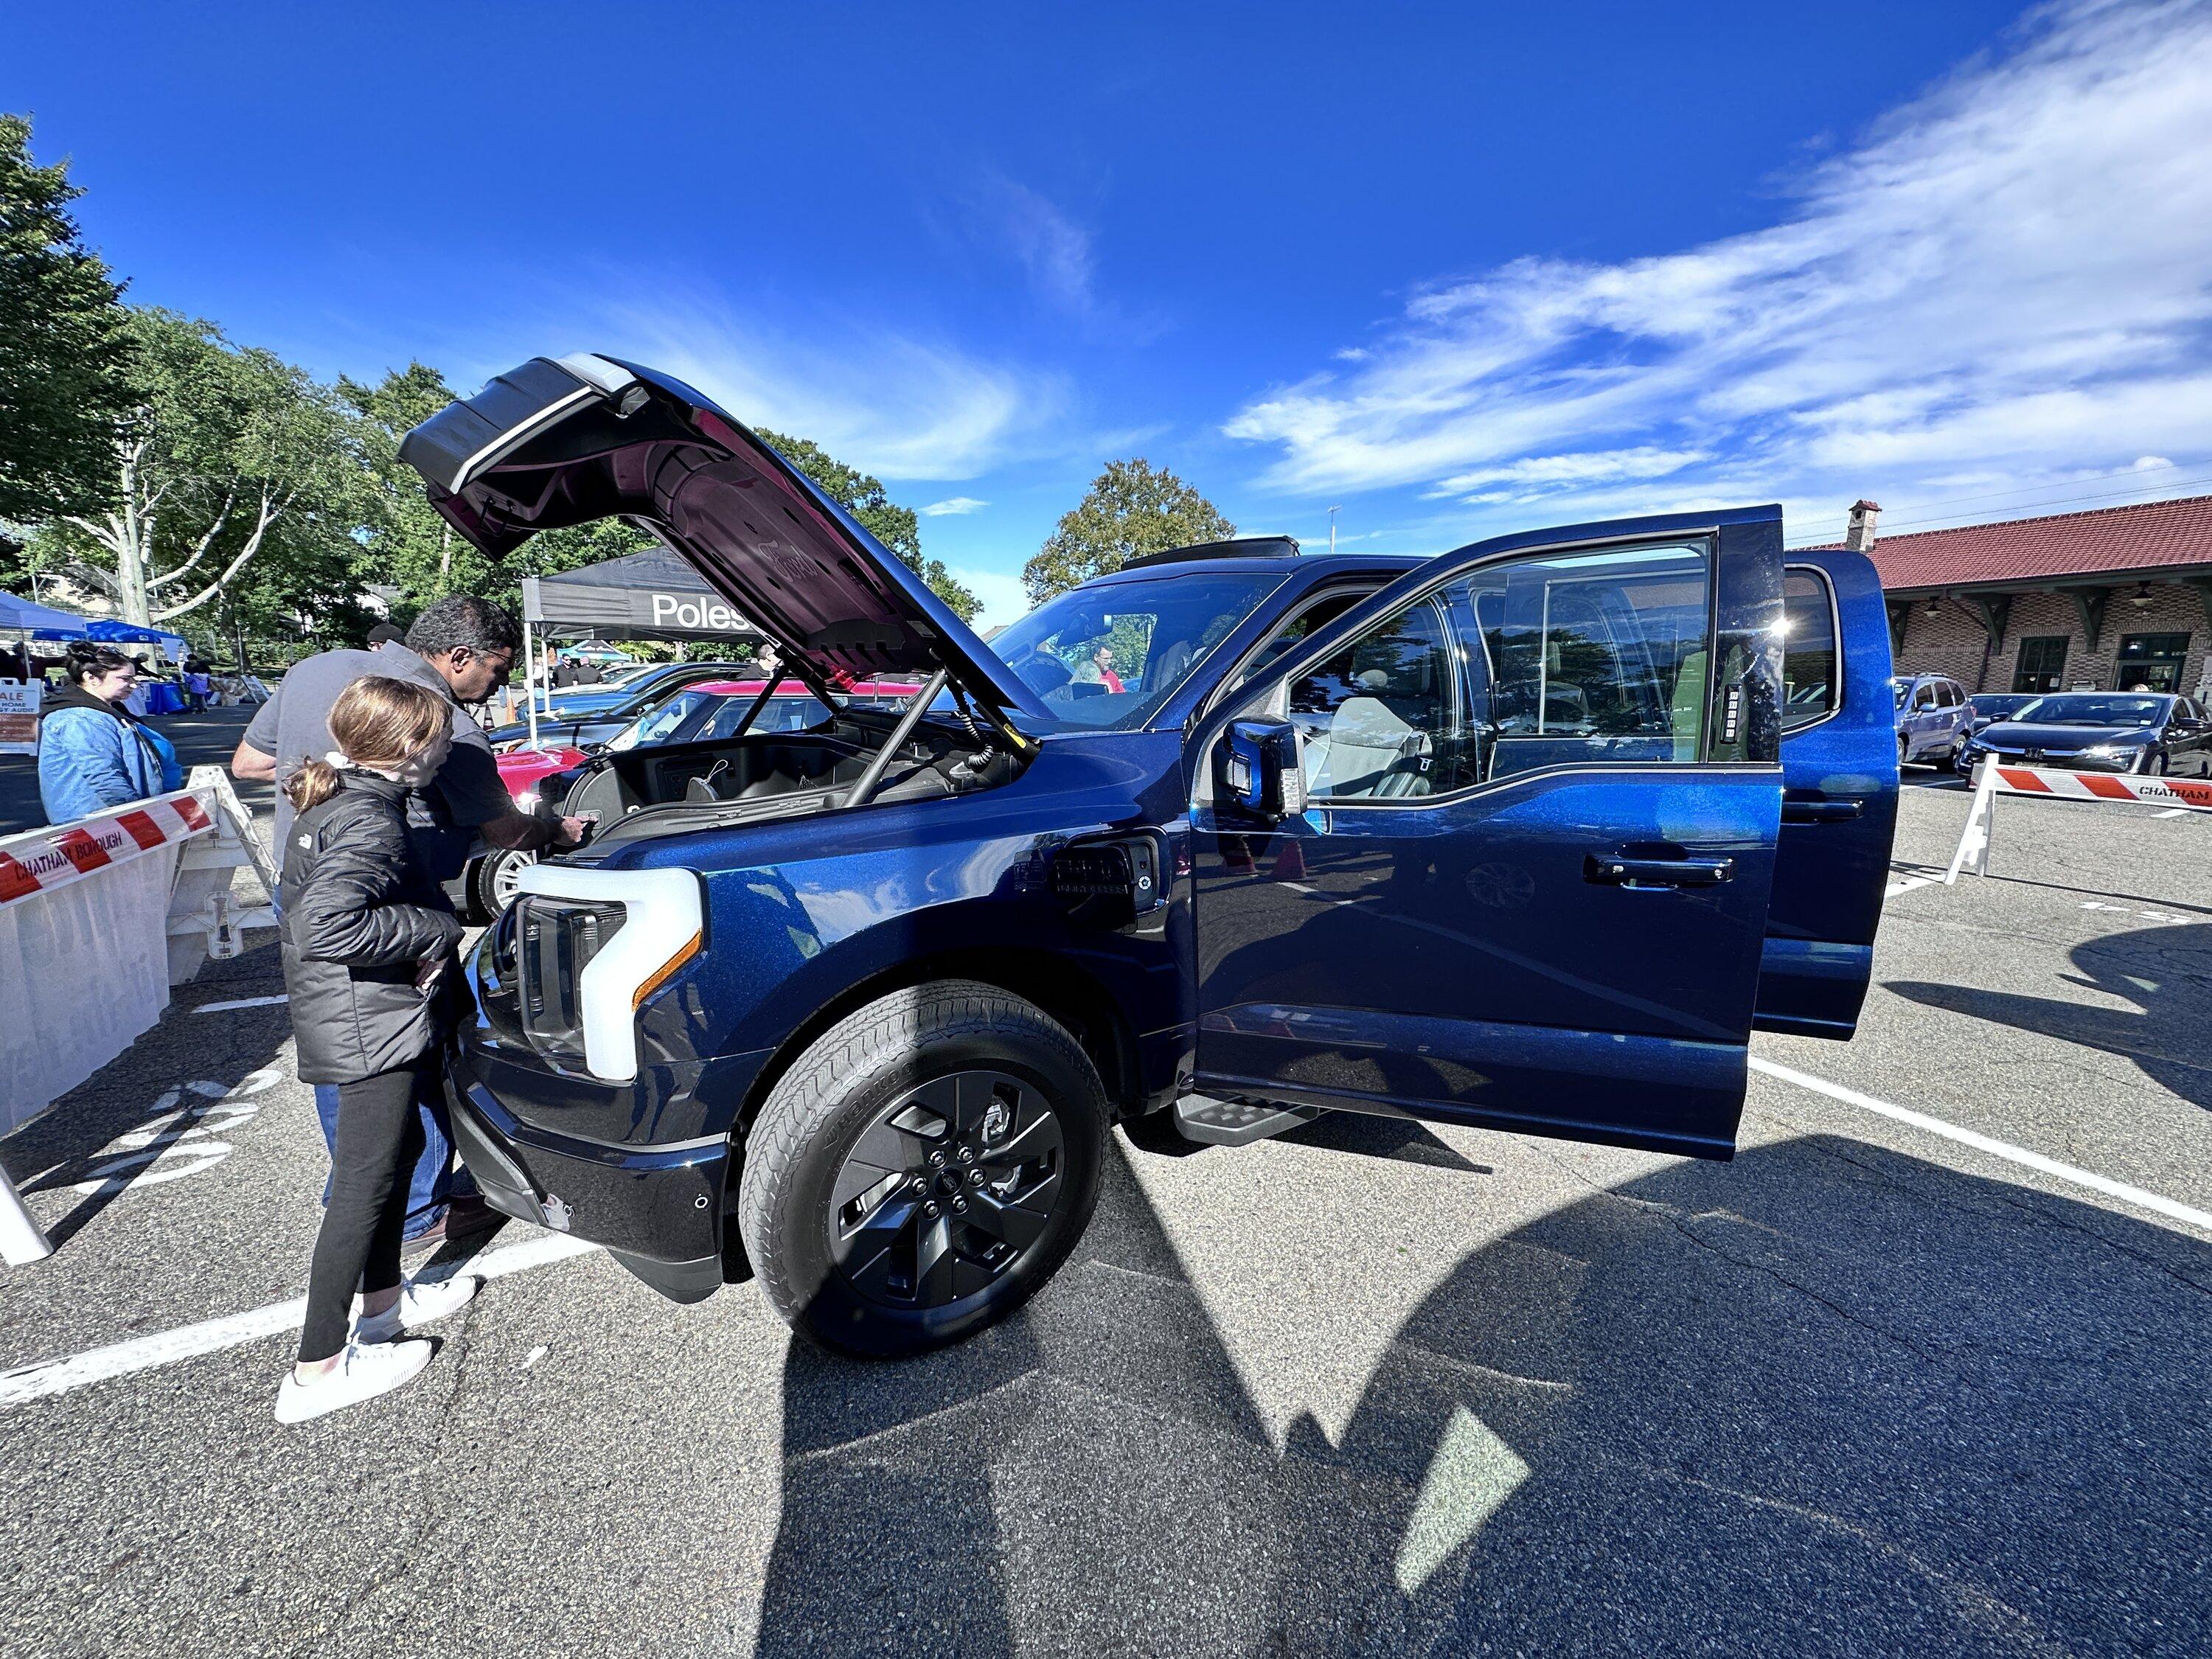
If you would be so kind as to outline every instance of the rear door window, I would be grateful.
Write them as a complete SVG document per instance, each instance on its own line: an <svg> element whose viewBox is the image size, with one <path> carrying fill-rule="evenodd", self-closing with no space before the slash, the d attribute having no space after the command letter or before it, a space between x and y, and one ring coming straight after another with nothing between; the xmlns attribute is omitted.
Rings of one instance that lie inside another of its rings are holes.
<svg viewBox="0 0 2212 1659"><path fill-rule="evenodd" d="M1842 667L1836 634L1836 605L1826 573L1812 567L1792 566L1785 571L1783 728L1786 733L1824 720L1839 708Z"/></svg>

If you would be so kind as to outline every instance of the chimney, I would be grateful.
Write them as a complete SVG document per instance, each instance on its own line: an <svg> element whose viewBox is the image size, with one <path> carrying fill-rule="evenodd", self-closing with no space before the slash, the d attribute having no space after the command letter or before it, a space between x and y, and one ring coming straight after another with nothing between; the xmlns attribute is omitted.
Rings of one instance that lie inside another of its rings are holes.
<svg viewBox="0 0 2212 1659"><path fill-rule="evenodd" d="M1876 521L1881 509L1878 503L1863 499L1856 502L1850 510L1844 545L1848 550L1865 553L1872 551L1876 538Z"/></svg>

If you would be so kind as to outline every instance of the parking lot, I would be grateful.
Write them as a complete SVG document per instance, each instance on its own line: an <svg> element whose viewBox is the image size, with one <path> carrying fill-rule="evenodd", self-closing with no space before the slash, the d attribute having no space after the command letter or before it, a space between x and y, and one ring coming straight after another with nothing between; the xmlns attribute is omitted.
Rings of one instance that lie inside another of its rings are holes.
<svg viewBox="0 0 2212 1659"><path fill-rule="evenodd" d="M293 1431L270 1419L302 1293L325 1161L307 1090L295 1080L275 951L262 947L183 988L162 1026L0 1151L58 1247L51 1260L0 1277L0 1653L477 1653L1714 1651L2179 1654L2212 1651L2212 821L2109 805L2002 802L1991 878L1940 885L1968 797L1924 773L1905 792L1873 994L1854 1043L1758 1038L1739 1158L1727 1165L1346 1116L1255 1146L1170 1158L1116 1143L1099 1214L1075 1260L1023 1315L968 1345L914 1364L863 1366L795 1345L750 1286L685 1309L662 1301L599 1253L511 1224L474 1264L499 1276L442 1336L433 1370L395 1397Z"/></svg>

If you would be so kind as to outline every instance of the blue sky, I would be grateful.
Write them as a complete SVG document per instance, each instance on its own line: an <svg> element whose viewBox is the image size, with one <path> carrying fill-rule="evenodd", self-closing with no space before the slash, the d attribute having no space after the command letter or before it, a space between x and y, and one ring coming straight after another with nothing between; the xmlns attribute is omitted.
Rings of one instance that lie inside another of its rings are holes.
<svg viewBox="0 0 2212 1659"><path fill-rule="evenodd" d="M141 300L201 313L329 377L427 360L470 385L531 355L605 349L685 374L748 420L811 435L926 510L924 545L987 593L994 621L1018 611L1018 570L1108 458L1141 453L1201 487L1242 528L1326 542L1332 504L1347 545L1437 550L1487 534L1607 514L1781 499L1796 541L1835 533L1856 495L1881 500L1887 529L2212 487L2212 9L2204 5L1775 4L1741 5L971 7L49 6L10 18L0 106L33 112L39 155L72 156L86 228Z"/></svg>

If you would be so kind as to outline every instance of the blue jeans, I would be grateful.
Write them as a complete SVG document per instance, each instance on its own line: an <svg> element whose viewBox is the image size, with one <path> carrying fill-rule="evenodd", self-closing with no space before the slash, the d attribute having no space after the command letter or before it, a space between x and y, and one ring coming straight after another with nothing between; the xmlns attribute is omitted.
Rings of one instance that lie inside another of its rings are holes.
<svg viewBox="0 0 2212 1659"><path fill-rule="evenodd" d="M422 1128L423 1146L409 1178L407 1218L402 1231L403 1240L415 1239L442 1219L450 1198L474 1194L476 1183L465 1170L456 1174L453 1166L453 1148L446 1103L433 1066L421 1072L416 1109ZM335 1152L339 1091L336 1085L316 1085L312 1086L326 1147ZM326 1176L323 1202L329 1202L332 1176Z"/></svg>

